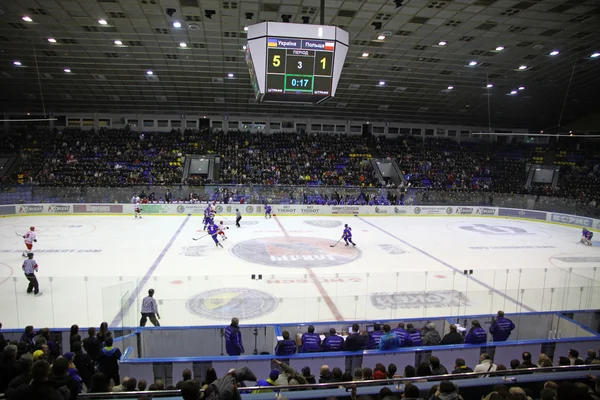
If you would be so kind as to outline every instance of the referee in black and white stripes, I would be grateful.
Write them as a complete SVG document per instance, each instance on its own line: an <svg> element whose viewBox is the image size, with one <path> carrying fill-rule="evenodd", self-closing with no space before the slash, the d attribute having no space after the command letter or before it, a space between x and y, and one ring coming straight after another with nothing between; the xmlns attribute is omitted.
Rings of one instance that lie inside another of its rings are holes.
<svg viewBox="0 0 600 400"><path fill-rule="evenodd" d="M157 316L160 320L160 316L158 312L158 306L157 301L153 298L154 290L149 288L148 296L143 299L142 304L141 312L142 316L140 322L140 326L145 327L148 317L154 326L161 326L157 319Z"/></svg>
<svg viewBox="0 0 600 400"><path fill-rule="evenodd" d="M33 291L34 295L39 295L43 294L39 290L39 285L35 274L38 270L37 262L33 258L34 254L30 252L27 255L28 258L24 261L22 268L29 283L27 290L28 295Z"/></svg>

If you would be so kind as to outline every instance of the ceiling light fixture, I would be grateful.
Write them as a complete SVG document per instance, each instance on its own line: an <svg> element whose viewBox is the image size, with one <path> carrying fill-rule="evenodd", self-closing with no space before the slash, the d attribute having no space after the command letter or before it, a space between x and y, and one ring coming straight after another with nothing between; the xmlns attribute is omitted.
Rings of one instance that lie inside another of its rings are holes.
<svg viewBox="0 0 600 400"><path fill-rule="evenodd" d="M555 51L550 52L549 54L550 56L554 56L559 54L559 51L553 50Z"/></svg>
<svg viewBox="0 0 600 400"><path fill-rule="evenodd" d="M380 35L376 38L379 40L385 40L386 38L386 36L384 35Z"/></svg>
<svg viewBox="0 0 600 400"><path fill-rule="evenodd" d="M16 66L22 66L22 63L19 61L15 61L12 63Z"/></svg>
<svg viewBox="0 0 600 400"><path fill-rule="evenodd" d="M492 88L493 86L493 84L487 84L486 88L487 87L488 88Z"/></svg>
<svg viewBox="0 0 600 400"><path fill-rule="evenodd" d="M232 73L228 73L228 77L231 78L235 77L234 76L234 74Z"/></svg>
<svg viewBox="0 0 600 400"><path fill-rule="evenodd" d="M384 86L385 85L385 81L379 81L379 86Z"/></svg>
<svg viewBox="0 0 600 400"><path fill-rule="evenodd" d="M22 19L23 20L27 22L32 22L32 19L28 16L23 16Z"/></svg>
<svg viewBox="0 0 600 400"><path fill-rule="evenodd" d="M149 75L153 75L153 71L149 70L145 72L147 73L145 74Z"/></svg>
<svg viewBox="0 0 600 400"><path fill-rule="evenodd" d="M600 57L600 53L596 52L592 54L591 57L591 58L595 58Z"/></svg>
<svg viewBox="0 0 600 400"><path fill-rule="evenodd" d="M114 43L116 45L122 45L122 41L118 40L115 40Z"/></svg>
<svg viewBox="0 0 600 400"><path fill-rule="evenodd" d="M182 48L186 48L187 46L188 45L184 42L180 42L182 43L179 43L179 46Z"/></svg>
<svg viewBox="0 0 600 400"><path fill-rule="evenodd" d="M65 68L64 71L66 73L71 73L71 69L67 68Z"/></svg>
<svg viewBox="0 0 600 400"><path fill-rule="evenodd" d="M178 21L174 21L172 24L173 27L176 28L181 28L181 23Z"/></svg>
<svg viewBox="0 0 600 400"><path fill-rule="evenodd" d="M476 66L478 63L475 61L471 61L470 63L469 61L469 66Z"/></svg>
<svg viewBox="0 0 600 400"><path fill-rule="evenodd" d="M369 53L365 52L366 53L362 53L362 57L368 57L369 55Z"/></svg>
<svg viewBox="0 0 600 400"><path fill-rule="evenodd" d="M99 19L101 20L98 20L98 23L101 25L106 25L109 23L105 20L103 19Z"/></svg>
<svg viewBox="0 0 600 400"><path fill-rule="evenodd" d="M522 65L517 68L520 70L526 70L527 68L527 66L526 65Z"/></svg>
<svg viewBox="0 0 600 400"><path fill-rule="evenodd" d="M514 90L509 93L512 95L514 95L518 93L516 92L518 91Z"/></svg>
<svg viewBox="0 0 600 400"><path fill-rule="evenodd" d="M249 28L246 26L242 29L245 31L248 31Z"/></svg>
<svg viewBox="0 0 600 400"><path fill-rule="evenodd" d="M523 86L522 86L518 87L518 89L519 91L524 90L525 90L525 87Z"/></svg>
<svg viewBox="0 0 600 400"><path fill-rule="evenodd" d="M48 40L47 38L48 42L52 43L56 43L57 42L56 39L52 38L48 38Z"/></svg>
<svg viewBox="0 0 600 400"><path fill-rule="evenodd" d="M505 48L502 46L497 46L495 49L495 51L503 51Z"/></svg>
<svg viewBox="0 0 600 400"><path fill-rule="evenodd" d="M440 46L444 46L447 45L447 42L445 41L441 41L437 44Z"/></svg>
<svg viewBox="0 0 600 400"><path fill-rule="evenodd" d="M449 90L453 90L454 88L454 86L448 86L447 89Z"/></svg>
<svg viewBox="0 0 600 400"><path fill-rule="evenodd" d="M244 44L242 47L243 50L246 50L247 48L246 44L245 46Z"/></svg>

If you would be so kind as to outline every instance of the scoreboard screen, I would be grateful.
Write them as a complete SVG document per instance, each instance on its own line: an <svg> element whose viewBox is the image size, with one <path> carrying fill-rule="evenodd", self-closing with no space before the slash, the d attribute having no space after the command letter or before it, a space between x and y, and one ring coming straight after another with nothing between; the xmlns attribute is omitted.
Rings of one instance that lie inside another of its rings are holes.
<svg viewBox="0 0 600 400"><path fill-rule="evenodd" d="M246 59L250 72L250 79L258 101L317 103L334 96L348 48L348 33L336 27L301 24L277 23L268 22L249 26Z"/></svg>
<svg viewBox="0 0 600 400"><path fill-rule="evenodd" d="M276 94L293 95L287 97L307 95L321 97L329 97L331 93L333 64L333 56L335 48L335 42L288 38L269 38L267 40L267 65L266 94Z"/></svg>

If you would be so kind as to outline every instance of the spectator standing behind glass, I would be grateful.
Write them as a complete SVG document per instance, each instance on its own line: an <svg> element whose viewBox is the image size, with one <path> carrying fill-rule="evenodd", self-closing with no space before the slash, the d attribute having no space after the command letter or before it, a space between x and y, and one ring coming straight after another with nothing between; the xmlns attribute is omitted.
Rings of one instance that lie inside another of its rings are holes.
<svg viewBox="0 0 600 400"><path fill-rule="evenodd" d="M360 332L360 328L358 324L352 324L352 333L346 338L345 345L347 351L357 351L365 349L368 341L368 337Z"/></svg>
<svg viewBox="0 0 600 400"><path fill-rule="evenodd" d="M280 356L295 354L297 350L297 345L294 340L290 339L290 335L288 331L283 331L282 334L283 340L279 340L275 348L275 355Z"/></svg>
<svg viewBox="0 0 600 400"><path fill-rule="evenodd" d="M478 344L487 342L487 334L480 324L476 319L471 322L472 326L465 338L465 344Z"/></svg>
<svg viewBox="0 0 600 400"><path fill-rule="evenodd" d="M322 350L321 343L321 339L319 335L313 331L315 331L314 326L310 325L307 332L303 334L301 339L302 345L300 350L302 353L309 352L318 352Z"/></svg>
<svg viewBox="0 0 600 400"><path fill-rule="evenodd" d="M384 335L380 337L378 346L379 350L392 350L400 347L400 342L398 337L395 332L391 332L391 328L388 324L384 324L383 329Z"/></svg>
<svg viewBox="0 0 600 400"><path fill-rule="evenodd" d="M242 337L239 328L239 319L235 317L231 319L231 323L225 330L225 337L226 351L228 355L233 356L238 356L245 352L242 341Z"/></svg>
<svg viewBox="0 0 600 400"><path fill-rule="evenodd" d="M465 341L464 340L463 336L457 330L457 326L453 324L451 325L450 326L450 332L444 336L440 344L443 345L457 344L461 344Z"/></svg>
<svg viewBox="0 0 600 400"><path fill-rule="evenodd" d="M329 335L323 342L323 351L340 351L344 350L344 339L336 334L335 328L330 328Z"/></svg>
<svg viewBox="0 0 600 400"><path fill-rule="evenodd" d="M511 320L504 317L504 311L498 311L497 318L494 318L489 330L490 333L494 342L506 341L509 337L511 333L515 328L514 324Z"/></svg>

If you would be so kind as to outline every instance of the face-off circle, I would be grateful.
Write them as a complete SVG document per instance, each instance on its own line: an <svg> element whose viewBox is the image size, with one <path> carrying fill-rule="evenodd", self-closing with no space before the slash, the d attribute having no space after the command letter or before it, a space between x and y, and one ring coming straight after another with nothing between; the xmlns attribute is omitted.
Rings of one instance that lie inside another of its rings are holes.
<svg viewBox="0 0 600 400"><path fill-rule="evenodd" d="M275 237L273 238L258 238L239 243L231 248L231 253L239 258L253 263L270 266L288 268L316 268L337 266L351 262L359 258L361 254L357 248L345 246L343 242L338 243L335 247L330 247L337 242L327 239L300 237Z"/></svg>
<svg viewBox="0 0 600 400"><path fill-rule="evenodd" d="M7 281L12 277L14 272L12 267L6 264L2 263L0 263L0 284L2 284Z"/></svg>
<svg viewBox="0 0 600 400"><path fill-rule="evenodd" d="M259 317L270 313L276 309L278 305L278 300L270 294L258 290L242 288L223 288L202 292L189 299L186 305L189 311L198 316L221 320L228 320L234 317L242 319L250 319Z"/></svg>

